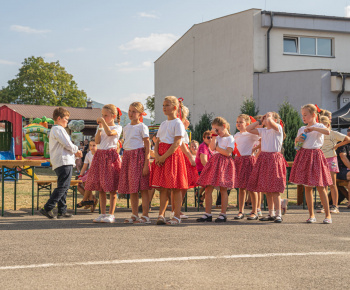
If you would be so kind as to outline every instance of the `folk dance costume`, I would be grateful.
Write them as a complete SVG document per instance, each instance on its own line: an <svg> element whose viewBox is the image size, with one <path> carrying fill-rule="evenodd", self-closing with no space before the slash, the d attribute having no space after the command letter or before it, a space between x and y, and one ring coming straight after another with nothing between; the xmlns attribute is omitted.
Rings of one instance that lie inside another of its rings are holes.
<svg viewBox="0 0 350 290"><path fill-rule="evenodd" d="M167 158L163 164L159 165L153 162L151 167L150 182L150 186L155 188L159 187L173 189L188 189L188 181L185 162L180 146L179 146L173 154ZM158 149L158 153L160 156L164 155L174 142L174 138L179 136L184 137L186 132L183 124L180 119L177 118L173 120L167 120L162 122L160 126L156 136L160 141Z"/></svg>
<svg viewBox="0 0 350 290"><path fill-rule="evenodd" d="M147 176L143 176L143 171L145 160L145 151L143 139L149 137L149 129L144 123L140 123L136 125L127 124L123 129L123 135L125 140L123 146L124 150L123 155L123 160L119 180L118 193L125 194L136 193L143 190L150 190L149 181L149 173Z"/></svg>
<svg viewBox="0 0 350 290"><path fill-rule="evenodd" d="M328 166L327 161L323 153L320 148L323 144L324 140L324 134L320 133L316 131L308 132L306 139L303 143L302 148L298 151L294 161L290 176L290 182L307 186L311 187L318 186L322 186L324 187L333 184ZM303 125L298 131L297 136L301 135L307 127ZM317 123L309 127L326 128L323 124Z"/></svg>
<svg viewBox="0 0 350 290"><path fill-rule="evenodd" d="M196 166L192 166L190 161L188 157L183 153L184 158L185 162L189 188L192 188L196 186L199 177L198 172ZM182 142L184 142L187 148L188 149L189 149L188 145L189 141L189 138L187 132L184 133L186 134L184 138L182 138Z"/></svg>
<svg viewBox="0 0 350 290"><path fill-rule="evenodd" d="M123 128L119 125L114 126L109 126L110 130L115 130L119 134L112 136L108 136L102 128L101 137L101 141L99 145L98 149L95 154L89 171L89 177L86 182L85 189L89 191L95 191L110 192L117 191L118 187L119 176L121 167L121 161L118 153L117 152L117 145Z"/></svg>
<svg viewBox="0 0 350 290"><path fill-rule="evenodd" d="M236 156L234 160L236 176L235 174L235 187L238 188L246 189L248 184L249 178L256 162L256 157L252 155L252 151L256 142L261 138L257 135L246 132L239 132L234 135L235 142L237 149L241 156Z"/></svg>
<svg viewBox="0 0 350 290"><path fill-rule="evenodd" d="M247 187L248 191L259 192L276 192L283 193L286 185L286 168L288 164L281 153L283 138L283 128L278 123L278 131L274 130L274 129L258 128L257 129L261 138L261 151L250 175Z"/></svg>
<svg viewBox="0 0 350 290"><path fill-rule="evenodd" d="M209 185L214 187L235 188L234 178L235 180L235 167L234 162L232 156L225 156L214 150L214 154L209 160L202 171L197 183L199 185L204 187ZM217 146L222 149L226 149L228 147L234 149L234 139L232 135L227 137L223 137L217 136L216 138Z"/></svg>

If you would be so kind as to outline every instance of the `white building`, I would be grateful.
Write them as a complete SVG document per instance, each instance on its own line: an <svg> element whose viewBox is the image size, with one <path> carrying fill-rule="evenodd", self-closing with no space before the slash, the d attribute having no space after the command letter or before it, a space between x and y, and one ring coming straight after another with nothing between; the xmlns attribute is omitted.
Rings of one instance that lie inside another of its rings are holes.
<svg viewBox="0 0 350 290"><path fill-rule="evenodd" d="M333 112L350 100L350 18L262 11L258 9L251 9L242 12L194 25L155 62L155 112L156 124L165 119L162 110L164 96L173 95L184 98L184 104L190 108L192 122L197 123L201 115L206 112L225 117L230 123L234 123L239 112L243 99L253 97L262 113L278 110L279 105L286 99L297 108L306 103L314 103Z"/></svg>

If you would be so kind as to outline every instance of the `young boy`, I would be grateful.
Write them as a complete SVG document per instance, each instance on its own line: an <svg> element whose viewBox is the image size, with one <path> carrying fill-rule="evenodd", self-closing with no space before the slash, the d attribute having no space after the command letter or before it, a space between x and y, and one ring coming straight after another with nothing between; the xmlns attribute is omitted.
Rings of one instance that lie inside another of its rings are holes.
<svg viewBox="0 0 350 290"><path fill-rule="evenodd" d="M78 150L78 147L71 142L68 134L64 128L67 126L70 113L64 108L60 107L55 109L53 113L54 125L51 129L49 139L50 159L52 164L52 168L55 172L58 178L57 183L57 187L52 193L50 198L45 205L39 212L48 218L52 219L56 218L52 211L57 203L58 211L57 218L69 218L73 216L67 213L66 198L68 189L70 185L73 168L75 161L75 157L82 157L82 152Z"/></svg>

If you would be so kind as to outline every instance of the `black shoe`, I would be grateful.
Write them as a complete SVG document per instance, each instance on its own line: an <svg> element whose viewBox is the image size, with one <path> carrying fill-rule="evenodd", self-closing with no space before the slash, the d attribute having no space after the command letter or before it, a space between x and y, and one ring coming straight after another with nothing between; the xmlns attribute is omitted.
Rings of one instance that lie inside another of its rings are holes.
<svg viewBox="0 0 350 290"><path fill-rule="evenodd" d="M268 216L260 218L259 220L262 221L274 221L275 219L275 217L271 217L269 214Z"/></svg>
<svg viewBox="0 0 350 290"><path fill-rule="evenodd" d="M40 213L50 219L56 219L56 217L53 213L52 210L48 212L43 208L39 210Z"/></svg>
<svg viewBox="0 0 350 290"><path fill-rule="evenodd" d="M57 216L58 219L63 218L72 218L73 216L73 215L68 213L60 214L60 212Z"/></svg>
<svg viewBox="0 0 350 290"><path fill-rule="evenodd" d="M283 220L281 216L276 216L274 222L277 223L282 223Z"/></svg>
<svg viewBox="0 0 350 290"><path fill-rule="evenodd" d="M237 216L234 217L235 220L239 220L244 218L244 214L241 212L239 212Z"/></svg>
<svg viewBox="0 0 350 290"><path fill-rule="evenodd" d="M209 215L204 214L205 217L198 218L196 221L199 222L212 222L212 216L207 216Z"/></svg>
<svg viewBox="0 0 350 290"><path fill-rule="evenodd" d="M220 214L219 216L215 221L215 223L220 223L228 221L227 220L227 219L226 215ZM220 218L221 217L223 218Z"/></svg>
<svg viewBox="0 0 350 290"><path fill-rule="evenodd" d="M247 216L247 220L258 220L258 215L253 213L250 213L254 215L253 217L249 216L248 218Z"/></svg>

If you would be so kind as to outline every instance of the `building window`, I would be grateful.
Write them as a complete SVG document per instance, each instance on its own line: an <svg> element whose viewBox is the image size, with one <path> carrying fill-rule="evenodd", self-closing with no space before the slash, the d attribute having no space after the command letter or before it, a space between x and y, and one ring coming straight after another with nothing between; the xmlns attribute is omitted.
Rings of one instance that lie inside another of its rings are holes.
<svg viewBox="0 0 350 290"><path fill-rule="evenodd" d="M284 45L283 49L285 54L307 55L310 56L319 56L332 57L332 39L328 38L303 37L296 37L284 36L283 41L283 45Z"/></svg>

